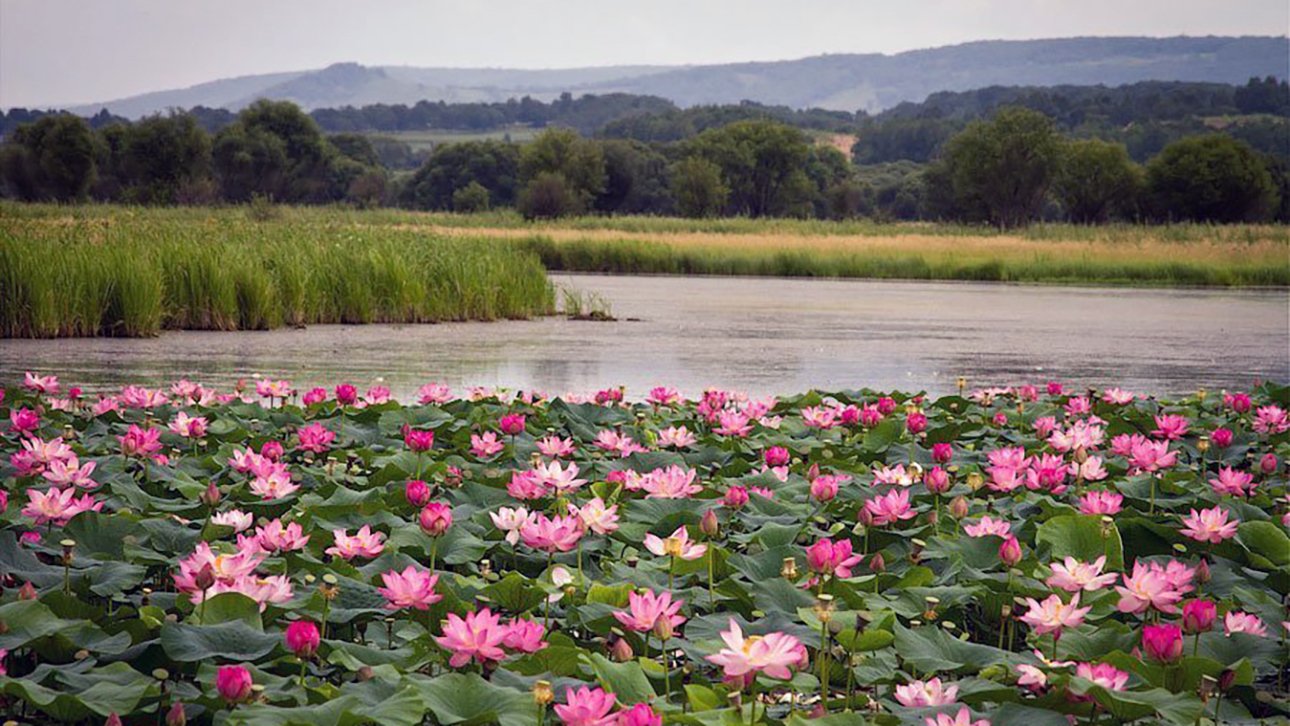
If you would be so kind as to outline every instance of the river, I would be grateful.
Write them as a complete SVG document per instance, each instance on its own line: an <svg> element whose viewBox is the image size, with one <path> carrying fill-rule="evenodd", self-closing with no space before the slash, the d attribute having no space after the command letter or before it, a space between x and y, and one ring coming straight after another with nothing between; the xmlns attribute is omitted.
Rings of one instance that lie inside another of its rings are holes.
<svg viewBox="0 0 1290 726"><path fill-rule="evenodd" d="M183 377L222 387L256 373L289 378L300 387L349 381L361 387L381 381L406 398L423 382L582 392L620 384L639 397L655 384L672 385L693 396L707 386L734 388L758 395L859 387L950 392L961 374L974 386L1062 380L1077 387L1114 385L1160 394L1181 394L1200 387L1246 389L1258 378L1290 382L1290 292L1283 290L1155 289L1035 286L966 283L641 276L552 275L555 282L605 297L617 322L572 321L564 319L423 325L318 326L263 332L173 332L151 339L0 340L0 380L13 384L27 369L61 374L65 381L99 389L130 383L157 385Z"/></svg>

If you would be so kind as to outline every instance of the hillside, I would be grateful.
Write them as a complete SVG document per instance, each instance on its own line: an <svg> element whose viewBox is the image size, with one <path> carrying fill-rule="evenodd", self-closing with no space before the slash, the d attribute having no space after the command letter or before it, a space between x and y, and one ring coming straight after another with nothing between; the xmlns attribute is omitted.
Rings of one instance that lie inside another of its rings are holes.
<svg viewBox="0 0 1290 726"><path fill-rule="evenodd" d="M235 110L260 97L291 100L308 109L387 103L412 104L420 100L456 102L496 102L526 96L547 100L567 91L575 94L620 92L663 97L683 106L750 101L801 108L878 111L940 91L960 91L988 86L1115 85L1150 80L1240 83L1253 76L1289 76L1290 40L1285 37L1120 37L978 42L893 54L838 54L783 61L681 67L637 66L544 70L419 68L398 66L370 67L342 62L319 70L240 77L72 108L87 115L106 107L110 112L132 118L169 108L213 107Z"/></svg>

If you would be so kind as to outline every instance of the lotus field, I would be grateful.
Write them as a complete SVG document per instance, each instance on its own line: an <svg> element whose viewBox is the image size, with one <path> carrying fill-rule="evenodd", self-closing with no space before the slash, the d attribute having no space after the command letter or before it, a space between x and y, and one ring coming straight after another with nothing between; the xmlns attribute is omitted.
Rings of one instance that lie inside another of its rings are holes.
<svg viewBox="0 0 1290 726"><path fill-rule="evenodd" d="M1008 725L1286 723L1288 662L1290 389L1266 383L1249 393L1209 393L1168 401L1118 389L1070 391L1057 382L930 397L859 390L761 400L714 389L691 401L664 387L633 403L618 389L562 397L427 385L402 404L381 387L300 390L268 377L227 392L187 382L91 397L52 376L27 374L0 401L0 713L18 723L155 724L565 724L569 726L804 724Z"/></svg>

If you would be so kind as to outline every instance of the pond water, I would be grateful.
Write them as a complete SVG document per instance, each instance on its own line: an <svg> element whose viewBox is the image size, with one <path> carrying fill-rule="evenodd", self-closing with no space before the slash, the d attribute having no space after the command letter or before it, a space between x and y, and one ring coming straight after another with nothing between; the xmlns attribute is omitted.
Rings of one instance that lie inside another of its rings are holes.
<svg viewBox="0 0 1290 726"><path fill-rule="evenodd" d="M0 379L11 384L28 369L55 373L93 389L132 383L160 384L182 377L221 387L256 373L290 378L299 387L348 381L363 387L381 379L403 398L425 382L583 392L621 384L639 398L654 384L670 384L693 396L707 386L735 388L759 395L867 386L948 393L960 374L974 386L1062 380L1080 387L1117 385L1156 393L1180 394L1197 389L1247 388L1257 379L1290 381L1290 292L1283 290L1167 290L954 283L647 276L554 275L555 282L605 297L618 322L590 322L561 319L427 325L324 326L264 332L176 332L149 339L0 340Z"/></svg>

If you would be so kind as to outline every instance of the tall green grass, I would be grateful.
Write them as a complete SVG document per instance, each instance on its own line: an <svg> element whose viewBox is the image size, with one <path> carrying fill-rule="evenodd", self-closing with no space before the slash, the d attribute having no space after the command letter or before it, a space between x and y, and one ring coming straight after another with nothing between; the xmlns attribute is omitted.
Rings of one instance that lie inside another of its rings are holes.
<svg viewBox="0 0 1290 726"><path fill-rule="evenodd" d="M411 230L341 226L324 217L253 222L238 210L181 215L118 209L113 215L0 214L0 337L149 336L165 329L240 330L320 323L425 322L522 318L551 312L555 297L536 254L502 240L436 237Z"/></svg>

